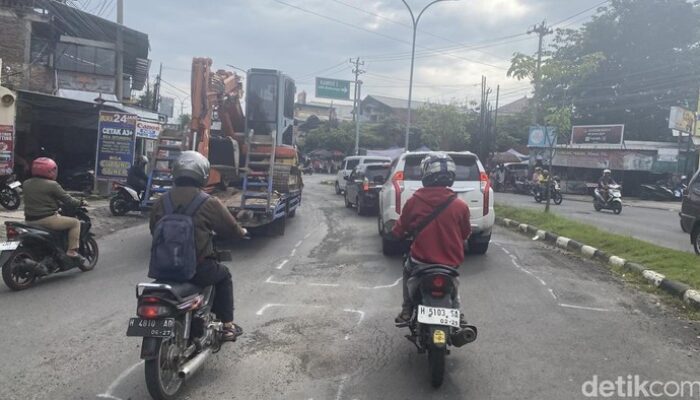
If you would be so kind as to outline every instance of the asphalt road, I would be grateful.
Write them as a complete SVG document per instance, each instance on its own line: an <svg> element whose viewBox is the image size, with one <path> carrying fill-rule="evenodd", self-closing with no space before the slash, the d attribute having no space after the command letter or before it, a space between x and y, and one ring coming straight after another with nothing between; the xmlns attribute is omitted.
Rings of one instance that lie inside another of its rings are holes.
<svg viewBox="0 0 700 400"><path fill-rule="evenodd" d="M697 380L697 358L700 345L698 325L673 316L653 296L636 291L614 278L603 268L546 248L542 244L496 228L493 245L486 256L469 256L461 269L461 303L469 321L479 327L479 340L448 355L448 372L443 387L435 391L429 384L426 355L419 355L392 321L400 306L400 259L382 257L374 218L355 216L316 174L307 179L303 207L289 223L285 237L261 238L233 244L234 261L229 264L235 279L236 321L246 329L246 335L217 354L185 386L180 399L557 399L582 399L581 385L596 375L605 380L630 375L665 381ZM0 399L147 399L138 339L124 337L128 320L135 312L134 284L145 281L149 239L145 226L138 226L101 238L101 260L94 272L57 275L24 292L12 292L0 286L0 338Z"/></svg>
<svg viewBox="0 0 700 400"><path fill-rule="evenodd" d="M592 202L570 201L564 194L564 200L560 206L552 204L551 209L554 213L585 223L593 225L610 232L630 236L666 247L682 251L693 252L689 234L685 233L681 230L678 209L653 209L626 204L621 214L617 216L610 211L605 210L598 212L594 211ZM508 193L496 193L496 202L506 205L540 209L544 210L544 204L537 204L531 196Z"/></svg>

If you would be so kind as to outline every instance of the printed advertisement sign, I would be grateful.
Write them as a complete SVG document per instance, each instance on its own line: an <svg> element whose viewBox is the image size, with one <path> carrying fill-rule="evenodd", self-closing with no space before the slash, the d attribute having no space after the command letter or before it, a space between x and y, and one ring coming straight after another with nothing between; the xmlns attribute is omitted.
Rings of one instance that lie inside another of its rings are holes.
<svg viewBox="0 0 700 400"><path fill-rule="evenodd" d="M13 173L14 149L14 126L10 125L0 125L0 175L7 175Z"/></svg>
<svg viewBox="0 0 700 400"><path fill-rule="evenodd" d="M587 145L606 144L615 144L620 145L623 143L624 131L624 125L592 125L588 126L572 126L571 144Z"/></svg>
<svg viewBox="0 0 700 400"><path fill-rule="evenodd" d="M555 128L550 126L546 127L542 126L530 126L529 132L528 147L537 147L548 148L552 146L556 145L556 132Z"/></svg>
<svg viewBox="0 0 700 400"><path fill-rule="evenodd" d="M136 128L135 133L136 137L148 139L153 139L153 140L157 139L161 131L162 127L160 124L156 123L141 121L136 121Z"/></svg>
<svg viewBox="0 0 700 400"><path fill-rule="evenodd" d="M133 162L135 149L135 131L137 119L136 115L118 112L107 112L101 111L99 117L97 151L97 162L96 173L97 179L108 180L112 179L117 180L125 179Z"/></svg>
<svg viewBox="0 0 700 400"><path fill-rule="evenodd" d="M671 107L669 118L669 129L677 130L686 133L691 133L693 129L693 125L696 118L695 113L681 107Z"/></svg>

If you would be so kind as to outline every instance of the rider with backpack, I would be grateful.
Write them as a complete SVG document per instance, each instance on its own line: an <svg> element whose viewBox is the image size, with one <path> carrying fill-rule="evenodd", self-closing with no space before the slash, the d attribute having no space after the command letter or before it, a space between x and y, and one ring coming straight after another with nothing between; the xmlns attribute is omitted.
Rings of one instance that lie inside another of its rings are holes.
<svg viewBox="0 0 700 400"><path fill-rule="evenodd" d="M215 293L213 310L224 325L223 341L233 341L243 332L241 328L233 323L233 286L231 274L227 267L217 261L214 249L212 232L223 237L244 237L247 233L219 200L204 193L201 189L209 179L210 163L203 155L194 151L185 151L174 163L172 170L175 185L170 191L155 202L152 209L150 219L150 227L153 239L149 269L149 277L164 281L189 282L202 287L215 285Z"/></svg>
<svg viewBox="0 0 700 400"><path fill-rule="evenodd" d="M464 260L464 243L471 234L470 212L467 204L456 195L450 188L454 183L456 168L454 161L449 155L442 153L427 155L421 163L423 187L416 191L404 206L399 219L392 232L393 238L402 239L408 237L413 238L409 257L406 258L403 271L403 299L402 310L395 320L398 324L409 321L412 315L413 307L407 283L414 270L421 265L436 264L457 268ZM460 308L458 291L454 290L453 301L456 308ZM463 314L460 315L461 324L466 325Z"/></svg>

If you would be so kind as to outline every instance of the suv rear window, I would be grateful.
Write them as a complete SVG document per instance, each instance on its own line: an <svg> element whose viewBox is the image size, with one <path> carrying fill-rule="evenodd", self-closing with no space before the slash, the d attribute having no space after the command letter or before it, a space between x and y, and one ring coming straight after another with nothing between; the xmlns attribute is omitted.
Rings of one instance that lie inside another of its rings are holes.
<svg viewBox="0 0 700 400"><path fill-rule="evenodd" d="M363 164L380 163L386 163L390 162L386 159L365 159Z"/></svg>
<svg viewBox="0 0 700 400"><path fill-rule="evenodd" d="M373 182L376 177L382 177L386 179L389 175L390 167L387 165L375 165L366 167L365 175L370 182Z"/></svg>
<svg viewBox="0 0 700 400"><path fill-rule="evenodd" d="M358 166L360 161L359 159L350 159L352 160L347 160L347 164L345 168L347 170L351 170Z"/></svg>
<svg viewBox="0 0 700 400"><path fill-rule="evenodd" d="M480 177L480 172L474 156L458 156L456 155L452 157L456 165L456 181L479 181ZM412 157L406 157L404 169L404 180L421 180L422 175L421 166L421 162L425 156L414 156Z"/></svg>

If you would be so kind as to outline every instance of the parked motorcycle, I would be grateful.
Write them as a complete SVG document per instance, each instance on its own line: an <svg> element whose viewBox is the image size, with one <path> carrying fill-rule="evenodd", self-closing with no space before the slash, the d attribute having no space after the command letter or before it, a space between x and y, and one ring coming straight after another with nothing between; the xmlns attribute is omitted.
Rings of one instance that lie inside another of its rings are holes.
<svg viewBox="0 0 700 400"><path fill-rule="evenodd" d="M551 199L556 205L560 205L563 201L563 198L559 181L558 179L553 179L551 183L550 191L550 195ZM546 201L546 188L537 188L533 190L534 192L534 198L537 203L541 203L542 201Z"/></svg>
<svg viewBox="0 0 700 400"><path fill-rule="evenodd" d="M217 320L212 310L214 295L214 287L210 286L203 288L187 282L183 283L156 281L150 283L140 283L136 285L137 307L137 317L130 319L127 331L127 336L143 338L141 349L141 359L145 360L145 378L148 391L154 400L170 400L174 398L186 379L190 377L203 365L210 355L219 351L222 345L223 323ZM230 261L230 253L218 252L219 261Z"/></svg>
<svg viewBox="0 0 700 400"><path fill-rule="evenodd" d="M431 383L433 387L439 387L443 382L445 367L445 357L450 354L449 346L461 347L477 339L477 327L470 325L460 326L460 310L454 307L451 294L456 290L456 279L459 275L455 268L439 265L426 265L417 268L409 280L408 285L414 307L413 314L409 322L397 324L396 327L408 327L411 333L405 337L415 345L419 353L428 353L428 358Z"/></svg>
<svg viewBox="0 0 700 400"><path fill-rule="evenodd" d="M59 169L60 176L59 181L64 189L73 191L88 192L93 190L95 175L95 171L89 166L83 166L69 169L63 172Z"/></svg>
<svg viewBox="0 0 700 400"><path fill-rule="evenodd" d="M614 185L608 185L608 196L606 200L598 188L595 189L593 199L594 203L594 207L596 211L600 211L604 209L612 210L616 214L620 214L622 210L621 186L616 184Z"/></svg>
<svg viewBox="0 0 700 400"><path fill-rule="evenodd" d="M16 174L12 174L0 177L0 203L6 210L14 210L18 209L21 203L21 198L20 194L21 188L21 183L16 178Z"/></svg>
<svg viewBox="0 0 700 400"><path fill-rule="evenodd" d="M664 184L641 184L640 187L640 198L644 200L667 201L672 201L676 199L675 195L673 190L672 190Z"/></svg>
<svg viewBox="0 0 700 400"><path fill-rule="evenodd" d="M91 231L91 221L85 207L81 206L76 208L65 208L59 211L61 215L78 218L81 224L81 231L79 245L79 252L88 262L83 265L78 265L66 254L68 242L68 231L62 231L58 232L26 222L5 221L8 242L0 243L0 262L2 266L2 278L6 285L14 290L21 290L29 288L40 278L47 273L52 274L78 268L84 272L93 270L97 263L99 255L99 249L94 235Z"/></svg>
<svg viewBox="0 0 700 400"><path fill-rule="evenodd" d="M122 216L131 211L140 211L141 209L139 193L128 185L114 182L113 187L114 194L110 200L110 210L113 216Z"/></svg>

